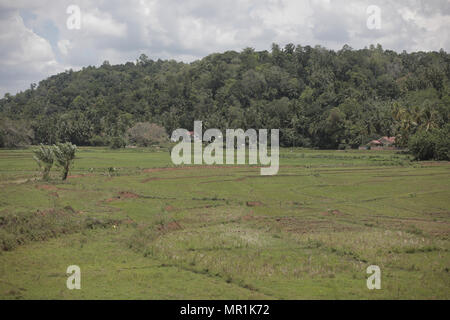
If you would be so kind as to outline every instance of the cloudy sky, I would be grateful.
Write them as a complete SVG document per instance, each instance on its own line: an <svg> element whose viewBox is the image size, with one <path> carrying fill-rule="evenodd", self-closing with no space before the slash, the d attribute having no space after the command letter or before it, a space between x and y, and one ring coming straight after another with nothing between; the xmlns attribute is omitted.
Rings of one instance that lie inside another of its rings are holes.
<svg viewBox="0 0 450 320"><path fill-rule="evenodd" d="M173 59L190 62L211 53L252 47L258 50L269 50L273 42L283 45L290 43L313 46L318 44L333 49L340 49L345 43L356 49L379 43L385 48L400 51L437 51L442 48L450 52L450 0L442 0L260 0L99 0L40 1L0 0L0 98L7 92L12 94L28 88L32 82L38 82L48 76L71 68L76 70L89 65L99 65L106 60L113 64L136 60L142 52L152 58ZM376 6L381 10L379 15L369 6ZM79 8L80 20L74 7Z"/></svg>

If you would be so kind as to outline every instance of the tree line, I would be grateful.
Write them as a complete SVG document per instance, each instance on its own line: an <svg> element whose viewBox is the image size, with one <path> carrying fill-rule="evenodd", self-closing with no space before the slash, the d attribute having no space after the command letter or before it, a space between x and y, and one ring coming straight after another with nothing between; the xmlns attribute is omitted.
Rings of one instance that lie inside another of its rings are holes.
<svg viewBox="0 0 450 320"><path fill-rule="evenodd" d="M54 144L58 142L69 142L79 145L104 145L127 140L131 128L140 123L152 123L164 128L169 133L178 128L192 129L194 120L202 120L205 129L217 128L223 131L227 128L280 128L280 146L291 146L336 149L341 148L355 148L381 136L396 136L399 147L407 147L414 135L448 130L448 117L450 113L450 55L444 51L403 53L385 50L379 45L355 51L347 45L336 51L319 46L314 47L289 44L283 47L273 43L271 51L256 51L251 48L212 54L189 64L170 60L153 60L142 54L136 61L112 66L107 60L100 67L88 66L79 71L70 70L50 77L15 95L6 94L0 101L0 146L6 147L23 143L39 144ZM137 133L142 127L131 130Z"/></svg>

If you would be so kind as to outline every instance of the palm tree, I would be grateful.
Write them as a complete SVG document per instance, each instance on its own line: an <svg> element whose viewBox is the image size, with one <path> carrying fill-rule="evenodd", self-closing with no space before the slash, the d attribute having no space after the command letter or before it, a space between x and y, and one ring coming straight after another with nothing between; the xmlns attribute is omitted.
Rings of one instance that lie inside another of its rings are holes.
<svg viewBox="0 0 450 320"><path fill-rule="evenodd" d="M428 106L429 107L427 107L421 111L420 124L420 128L425 130L427 133L430 129L437 128L438 126L438 114L436 110Z"/></svg>
<svg viewBox="0 0 450 320"><path fill-rule="evenodd" d="M53 146L54 153L57 163L57 165L61 167L62 169L62 180L66 180L67 178L70 167L73 162L75 158L76 146L69 142L65 143L57 143L57 144Z"/></svg>
<svg viewBox="0 0 450 320"><path fill-rule="evenodd" d="M53 165L54 159L54 155L52 147L48 146L45 146L41 143L38 149L34 151L34 155L33 157L42 172L43 178L44 180L48 180L50 171Z"/></svg>

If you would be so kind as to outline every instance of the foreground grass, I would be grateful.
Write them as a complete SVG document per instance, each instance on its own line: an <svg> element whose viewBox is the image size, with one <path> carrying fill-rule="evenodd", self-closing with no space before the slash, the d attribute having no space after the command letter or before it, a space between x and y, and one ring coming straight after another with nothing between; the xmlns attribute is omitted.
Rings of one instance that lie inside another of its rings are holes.
<svg viewBox="0 0 450 320"><path fill-rule="evenodd" d="M16 244L0 252L0 298L77 299L93 298L180 299L366 299L450 299L449 254L450 211L448 198L450 189L449 163L412 163L407 156L391 152L283 150L280 156L281 167L277 176L262 177L254 166L192 167L173 168L168 152L142 149L114 151L97 148L81 148L69 179L65 182L59 181L56 172L50 182L40 181L29 150L0 151L0 218L10 223L0 224L0 236ZM382 289L370 291L366 286L366 268L373 264L380 266L382 273ZM66 267L75 264L82 270L82 290L66 289ZM14 217L22 217L23 227L11 228Z"/></svg>

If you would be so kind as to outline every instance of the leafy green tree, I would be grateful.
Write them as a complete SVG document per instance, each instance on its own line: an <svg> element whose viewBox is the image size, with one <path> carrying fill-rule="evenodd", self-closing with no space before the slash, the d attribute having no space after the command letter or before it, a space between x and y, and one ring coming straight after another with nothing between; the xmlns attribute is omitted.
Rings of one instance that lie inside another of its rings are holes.
<svg viewBox="0 0 450 320"><path fill-rule="evenodd" d="M143 122L139 122L132 127L127 130L127 137L129 142L136 145L140 146L145 147L149 146L153 144L159 144L168 141L168 136L164 128L153 123Z"/></svg>
<svg viewBox="0 0 450 320"><path fill-rule="evenodd" d="M314 47L289 44L283 47L273 43L271 50L257 51L251 48L210 54L202 59L189 64L168 60L152 60L143 53L136 61L118 65L106 63L99 67L88 66L79 71L69 70L40 81L39 85L13 95L7 94L0 101L0 118L9 120L0 122L0 146L22 145L43 143L48 145L68 141L77 145L100 145L114 141L120 146L129 129L137 123L153 123L166 129L169 133L178 128L192 129L194 120L202 120L206 128L279 128L283 145L299 145L320 148L336 148L345 144L355 147L371 138L396 135L399 147L407 147L410 137L422 130L429 132L442 129L449 120L450 109L450 55L444 51L430 52L397 53L375 45L357 51L347 46L335 51L319 46Z"/></svg>
<svg viewBox="0 0 450 320"><path fill-rule="evenodd" d="M48 180L49 178L49 174L54 162L54 155L53 148L50 146L45 146L42 144L40 144L39 148L33 151L34 153L33 159L34 157L34 159L37 163L42 173L43 178L44 180Z"/></svg>
<svg viewBox="0 0 450 320"><path fill-rule="evenodd" d="M34 133L25 120L14 120L7 118L0 119L0 147L11 148L23 147L29 145L33 141Z"/></svg>
<svg viewBox="0 0 450 320"><path fill-rule="evenodd" d="M438 119L439 115L437 110L431 106L427 106L427 107L420 111L420 114L418 118L419 126L419 128L429 132L430 129L434 129L438 128Z"/></svg>
<svg viewBox="0 0 450 320"><path fill-rule="evenodd" d="M436 129L434 132L435 147L434 156L435 160L448 161L450 161L450 124L446 124L443 128L439 129Z"/></svg>
<svg viewBox="0 0 450 320"><path fill-rule="evenodd" d="M409 143L409 149L411 153L412 153L416 160L450 160L450 125L447 124L444 128L427 131L423 130L419 131L410 138Z"/></svg>
<svg viewBox="0 0 450 320"><path fill-rule="evenodd" d="M412 153L416 160L429 160L434 158L435 146L435 142L431 133L423 131L420 131L411 137L408 144L410 152Z"/></svg>
<svg viewBox="0 0 450 320"><path fill-rule="evenodd" d="M76 146L69 142L64 143L58 143L53 146L53 150L57 164L62 170L62 180L66 180L69 172L69 170L74 161L75 157L76 150L77 150Z"/></svg>

